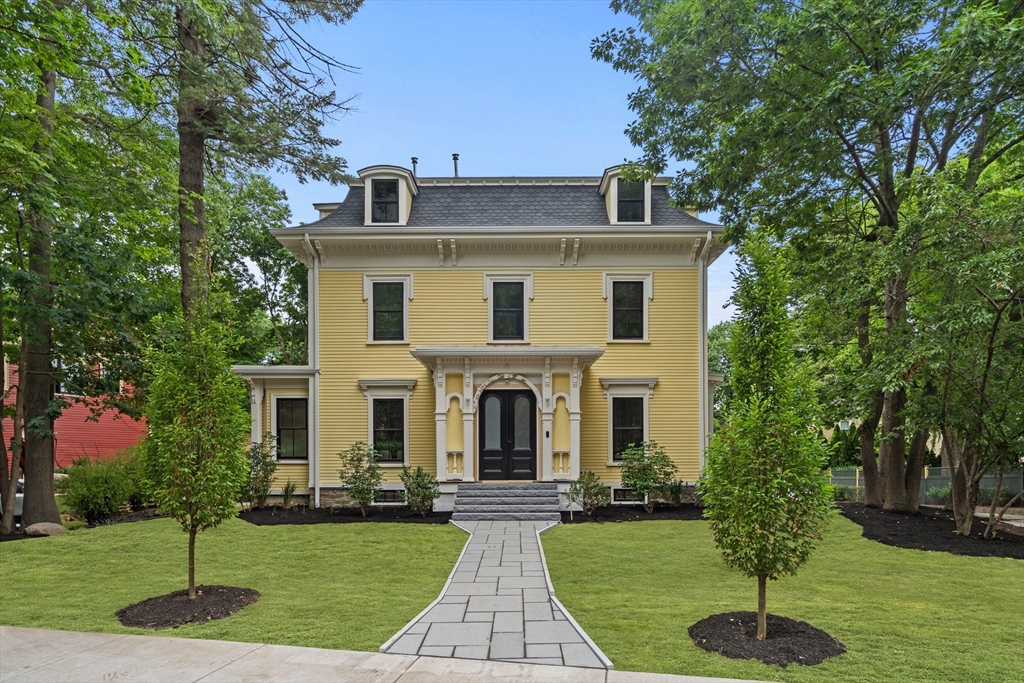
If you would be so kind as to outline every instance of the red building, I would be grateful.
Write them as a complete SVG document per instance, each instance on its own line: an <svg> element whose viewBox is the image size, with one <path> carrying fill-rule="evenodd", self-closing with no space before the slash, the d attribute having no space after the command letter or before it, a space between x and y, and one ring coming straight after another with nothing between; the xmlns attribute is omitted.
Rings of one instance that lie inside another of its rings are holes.
<svg viewBox="0 0 1024 683"><path fill-rule="evenodd" d="M137 444L146 434L146 421L136 421L113 410L106 411L94 418L90 406L79 397L67 396L71 404L64 409L62 415L54 424L55 444L55 465L61 467L69 465L76 459L87 455L90 459L109 458L125 447ZM4 363L3 389L5 393L10 386L18 384L17 365ZM13 421L9 418L3 420L3 437L9 446L13 435ZM16 392L11 392L4 401L5 405L14 405Z"/></svg>

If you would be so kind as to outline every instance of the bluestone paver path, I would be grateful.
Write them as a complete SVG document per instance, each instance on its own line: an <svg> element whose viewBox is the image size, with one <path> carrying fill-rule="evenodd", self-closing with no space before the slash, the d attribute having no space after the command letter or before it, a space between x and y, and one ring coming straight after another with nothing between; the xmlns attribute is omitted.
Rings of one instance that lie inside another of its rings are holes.
<svg viewBox="0 0 1024 683"><path fill-rule="evenodd" d="M539 540L539 533L555 525L549 522L486 521L474 522L462 521L454 524L472 535L438 600L380 648L382 653L497 660L537 664L612 669L611 663L556 599L548 577Z"/></svg>

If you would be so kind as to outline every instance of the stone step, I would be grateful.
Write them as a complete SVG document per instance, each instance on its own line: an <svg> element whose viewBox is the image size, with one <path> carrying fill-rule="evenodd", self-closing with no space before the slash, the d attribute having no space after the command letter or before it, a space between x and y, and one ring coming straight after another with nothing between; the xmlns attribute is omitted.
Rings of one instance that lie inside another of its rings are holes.
<svg viewBox="0 0 1024 683"><path fill-rule="evenodd" d="M547 521L558 522L562 520L559 512L501 512L489 513L467 512L453 512L451 519L454 521Z"/></svg>
<svg viewBox="0 0 1024 683"><path fill-rule="evenodd" d="M557 491L557 483L553 482L531 482L533 483L513 484L502 483L498 484L480 483L462 483L458 485L458 491L501 490L517 490L521 491L538 490L544 490Z"/></svg>
<svg viewBox="0 0 1024 683"><path fill-rule="evenodd" d="M464 507L473 507L483 505L509 505L513 506L530 505L541 505L558 506L559 500L557 496L531 497L473 497L469 498L457 495L454 502L455 508Z"/></svg>
<svg viewBox="0 0 1024 683"><path fill-rule="evenodd" d="M463 507L455 506L453 513L489 514L500 513L509 513L513 514L524 513L558 513L557 507L548 505L521 505L517 506L501 505L478 505L480 506Z"/></svg>
<svg viewBox="0 0 1024 683"><path fill-rule="evenodd" d="M480 498L493 498L497 497L506 498L545 498L553 496L557 498L557 489L496 489L492 487L488 487L480 489L465 490L460 487L457 492L457 496L461 499Z"/></svg>

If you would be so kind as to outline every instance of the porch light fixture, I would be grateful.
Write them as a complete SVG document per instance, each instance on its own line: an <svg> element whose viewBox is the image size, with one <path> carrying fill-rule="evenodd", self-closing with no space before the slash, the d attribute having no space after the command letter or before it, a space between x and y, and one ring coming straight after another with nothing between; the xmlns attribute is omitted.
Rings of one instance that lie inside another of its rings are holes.
<svg viewBox="0 0 1024 683"><path fill-rule="evenodd" d="M849 430L851 426L851 420L847 419L843 419L839 421L839 428L844 432Z"/></svg>

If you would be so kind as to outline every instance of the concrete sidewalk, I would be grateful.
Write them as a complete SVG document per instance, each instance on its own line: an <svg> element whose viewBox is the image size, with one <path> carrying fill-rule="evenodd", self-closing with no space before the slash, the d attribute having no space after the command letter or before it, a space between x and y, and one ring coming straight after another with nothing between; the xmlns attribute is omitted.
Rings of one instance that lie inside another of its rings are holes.
<svg viewBox="0 0 1024 683"><path fill-rule="evenodd" d="M443 683L549 681L559 683L749 683L722 679L627 672L589 668L362 652L165 637L73 632L0 626L0 682L163 682L270 682L274 683L332 681L378 683Z"/></svg>

